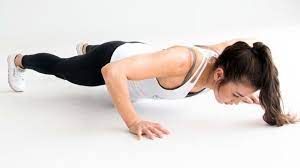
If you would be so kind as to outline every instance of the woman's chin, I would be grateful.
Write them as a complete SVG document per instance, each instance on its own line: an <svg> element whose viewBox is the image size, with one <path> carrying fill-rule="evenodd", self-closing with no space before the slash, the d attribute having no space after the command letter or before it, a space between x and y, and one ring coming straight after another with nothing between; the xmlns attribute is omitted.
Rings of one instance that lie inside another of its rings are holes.
<svg viewBox="0 0 300 168"><path fill-rule="evenodd" d="M218 103L223 104L223 103L220 99L216 93L215 94L215 99L216 99Z"/></svg>

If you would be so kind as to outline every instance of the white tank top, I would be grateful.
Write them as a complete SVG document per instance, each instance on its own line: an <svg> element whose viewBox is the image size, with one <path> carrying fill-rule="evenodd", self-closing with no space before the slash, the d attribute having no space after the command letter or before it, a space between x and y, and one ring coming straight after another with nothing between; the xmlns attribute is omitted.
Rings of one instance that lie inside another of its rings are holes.
<svg viewBox="0 0 300 168"><path fill-rule="evenodd" d="M151 78L140 80L127 80L128 84L128 88L131 100L133 103L139 99L145 98L162 99L179 99L187 97L189 93L195 85L201 75L207 64L209 57L213 56L217 56L216 52L206 48L195 47L201 52L204 57L202 61L190 78L181 86L174 89L166 89L161 86L158 82L157 78ZM155 48L148 44L140 43L126 43L116 48L112 55L110 62L112 62L128 57L144 53L154 52L162 49ZM204 93L209 90L206 88L199 93Z"/></svg>

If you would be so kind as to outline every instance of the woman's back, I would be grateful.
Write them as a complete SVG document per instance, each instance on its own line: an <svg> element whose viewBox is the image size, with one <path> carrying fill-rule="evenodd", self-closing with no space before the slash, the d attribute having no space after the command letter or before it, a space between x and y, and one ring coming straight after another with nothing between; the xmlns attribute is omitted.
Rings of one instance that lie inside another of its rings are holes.
<svg viewBox="0 0 300 168"><path fill-rule="evenodd" d="M175 99L182 98L191 96L204 91L207 91L207 89L202 90L196 93L191 93L191 91L195 85L198 79L201 75L207 63L209 57L216 56L216 53L210 50L201 47L191 46L186 46L189 47L193 54L193 65L188 73L181 77L181 79L177 80L175 87L166 87L166 85L161 85L168 82L163 82L163 78L152 78L140 80L128 80L128 86L131 99L134 101L141 98L152 98ZM155 48L148 44L138 43L127 43L120 46L116 49L112 55L111 62L112 62L135 55L138 55L144 53L154 52L162 49L158 48ZM165 81L170 80L169 78Z"/></svg>

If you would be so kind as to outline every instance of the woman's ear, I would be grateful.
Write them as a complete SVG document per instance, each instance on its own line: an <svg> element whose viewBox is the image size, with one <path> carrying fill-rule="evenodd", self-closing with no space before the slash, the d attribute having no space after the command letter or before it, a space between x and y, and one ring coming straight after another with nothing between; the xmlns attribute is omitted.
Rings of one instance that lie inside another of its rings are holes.
<svg viewBox="0 0 300 168"><path fill-rule="evenodd" d="M224 72L222 68L217 68L214 73L214 80L217 81L218 81L224 78Z"/></svg>

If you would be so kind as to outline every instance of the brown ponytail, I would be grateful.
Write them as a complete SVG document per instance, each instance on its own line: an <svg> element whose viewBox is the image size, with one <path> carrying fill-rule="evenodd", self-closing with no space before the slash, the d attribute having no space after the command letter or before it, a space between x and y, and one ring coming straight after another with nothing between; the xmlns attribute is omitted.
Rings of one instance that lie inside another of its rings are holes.
<svg viewBox="0 0 300 168"><path fill-rule="evenodd" d="M261 79L263 79L261 82L261 88L259 98L262 107L265 111L263 117L264 121L270 125L274 125L281 126L285 124L294 123L298 120L295 115L293 116L289 114L283 114L283 105L280 90L280 84L278 78L278 71L274 64L272 60L271 53L270 49L265 45L261 42L256 42L251 49L254 55L260 60L263 70L261 74Z"/></svg>

